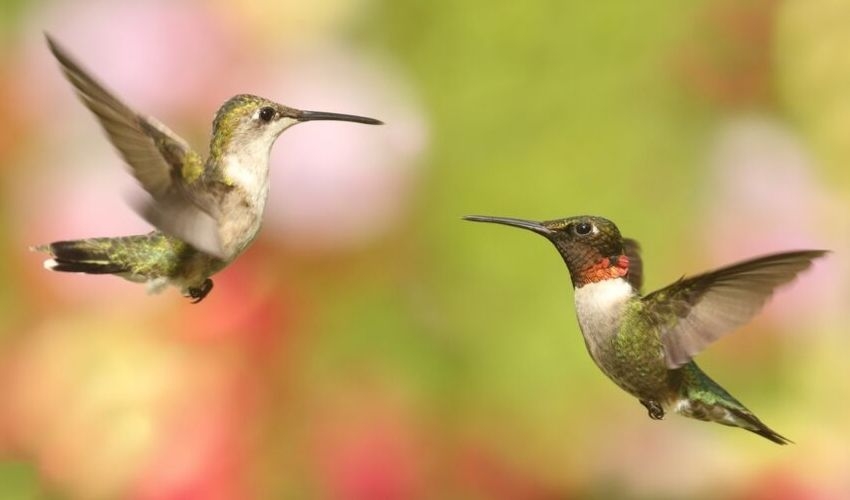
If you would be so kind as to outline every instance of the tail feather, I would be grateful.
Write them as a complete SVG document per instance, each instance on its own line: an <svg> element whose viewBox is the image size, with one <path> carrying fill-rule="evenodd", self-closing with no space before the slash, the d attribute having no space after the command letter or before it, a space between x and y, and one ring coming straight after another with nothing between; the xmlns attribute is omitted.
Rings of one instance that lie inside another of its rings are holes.
<svg viewBox="0 0 850 500"><path fill-rule="evenodd" d="M48 251L57 259L65 261L108 261L110 257L106 248L101 244L96 244L92 242L96 240L77 240L73 241L60 241L51 243L46 246Z"/></svg>
<svg viewBox="0 0 850 500"><path fill-rule="evenodd" d="M741 411L735 408L727 408L733 414L737 421L745 425L733 424L743 428L761 436L775 443L782 445L789 444L793 444L793 441L781 435L767 426L753 414L747 410Z"/></svg>
<svg viewBox="0 0 850 500"><path fill-rule="evenodd" d="M115 255L115 238L93 238L89 239L66 241L60 241L31 248L32 250L47 253L54 258L44 261L44 267L52 271L94 274L120 274L132 272L130 265Z"/></svg>
<svg viewBox="0 0 850 500"><path fill-rule="evenodd" d="M182 288L184 295L192 297L196 302L204 297L213 286L209 275L223 268L227 263L201 253L182 241L157 231L153 231L148 234L63 241L32 247L32 251L47 253L50 257L44 263L45 268L52 271L93 274L112 274L135 283L147 283L150 292L157 292L168 283Z"/></svg>
<svg viewBox="0 0 850 500"><path fill-rule="evenodd" d="M45 268L53 271L79 273L94 274L119 274L129 272L129 269L125 266L113 263L105 262L66 261L59 259L51 259L45 262Z"/></svg>
<svg viewBox="0 0 850 500"><path fill-rule="evenodd" d="M695 363L691 362L681 368L683 375L681 391L681 399L675 404L675 410L682 415L702 420L714 422L729 426L739 427L759 435L775 443L782 445L788 444L793 442L771 429L742 404L698 368Z"/></svg>

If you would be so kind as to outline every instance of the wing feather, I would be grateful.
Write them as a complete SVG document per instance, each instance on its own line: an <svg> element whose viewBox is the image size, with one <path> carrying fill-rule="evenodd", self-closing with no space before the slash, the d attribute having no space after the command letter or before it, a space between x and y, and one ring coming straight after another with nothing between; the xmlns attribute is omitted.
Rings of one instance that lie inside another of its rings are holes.
<svg viewBox="0 0 850 500"><path fill-rule="evenodd" d="M809 268L813 260L824 255L827 251L815 250L805 250L770 255L742 262L708 273L681 279L669 286L649 294L642 299L648 314L659 329L668 367L672 369L682 366L710 343L747 322L759 311L777 288L791 281L801 272Z"/></svg>
<svg viewBox="0 0 850 500"><path fill-rule="evenodd" d="M169 196L158 201L148 200L136 204L136 210L144 219L161 231L167 234L173 235L186 242L198 250L218 258L226 260L233 256L223 247L219 231L219 224L216 218L192 203L186 203L185 198L178 196Z"/></svg>
<svg viewBox="0 0 850 500"><path fill-rule="evenodd" d="M221 247L216 208L200 189L193 189L182 176L183 164L200 164L200 158L186 142L153 117L138 114L119 100L95 80L49 36L45 36L51 51L59 62L62 70L85 106L96 116L110 141L119 152L134 176L151 196L146 202L135 204L138 212L159 230L185 241L200 250L221 257L227 256Z"/></svg>
<svg viewBox="0 0 850 500"><path fill-rule="evenodd" d="M163 196L173 184L175 177L175 169L178 175L184 158L188 154L194 154L187 143L154 118L138 114L121 102L96 81L48 35L47 42L51 51L59 62L63 72L84 104L98 119L111 142L119 152L141 185L155 198Z"/></svg>

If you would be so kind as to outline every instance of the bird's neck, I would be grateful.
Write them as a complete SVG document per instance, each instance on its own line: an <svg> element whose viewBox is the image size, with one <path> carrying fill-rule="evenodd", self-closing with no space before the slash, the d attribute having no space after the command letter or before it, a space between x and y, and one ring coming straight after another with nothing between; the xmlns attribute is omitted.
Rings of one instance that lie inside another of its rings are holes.
<svg viewBox="0 0 850 500"><path fill-rule="evenodd" d="M567 254L565 259L569 268L575 291L576 313L588 350L599 365L601 359L603 347L618 332L623 315L630 300L638 297L637 291L626 278L629 271L629 259L625 254L605 256L595 250L579 254Z"/></svg>
<svg viewBox="0 0 850 500"><path fill-rule="evenodd" d="M615 315L627 301L637 296L637 292L624 277L615 277L596 281L585 284L575 289L575 296L576 304L584 306L577 308L583 310L578 312L593 312L593 314L604 314L610 312Z"/></svg>
<svg viewBox="0 0 850 500"><path fill-rule="evenodd" d="M247 193L257 194L267 191L268 187L270 145L261 142L251 142L238 147L225 148L218 158L214 159L211 170L215 178L226 185L238 188Z"/></svg>

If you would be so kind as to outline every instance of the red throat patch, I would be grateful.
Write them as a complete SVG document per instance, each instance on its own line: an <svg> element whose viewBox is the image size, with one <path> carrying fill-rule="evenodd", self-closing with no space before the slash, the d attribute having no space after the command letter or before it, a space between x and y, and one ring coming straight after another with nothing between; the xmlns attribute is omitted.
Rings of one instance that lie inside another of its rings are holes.
<svg viewBox="0 0 850 500"><path fill-rule="evenodd" d="M627 275L629 268L629 258L625 255L621 255L614 257L605 257L584 271L581 276L581 285L593 283L609 279L624 277Z"/></svg>

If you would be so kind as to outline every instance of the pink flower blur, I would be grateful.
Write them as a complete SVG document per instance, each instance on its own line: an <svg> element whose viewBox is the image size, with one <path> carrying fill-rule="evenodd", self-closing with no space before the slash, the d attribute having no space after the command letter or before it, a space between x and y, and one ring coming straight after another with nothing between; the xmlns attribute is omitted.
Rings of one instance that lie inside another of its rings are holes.
<svg viewBox="0 0 850 500"><path fill-rule="evenodd" d="M835 197L818 178L811 158L797 138L780 124L766 119L742 118L728 124L719 133L710 158L710 198L703 202L708 205L706 221L697 226L712 254L711 260L721 264L769 253L808 248L839 250L847 244L828 229L834 224L847 223L847 219ZM820 261L788 290L781 291L766 311L789 321L803 311L811 318L813 311L840 310L831 302L842 295L836 292L842 285L840 279L845 273L835 272L836 261L828 256L830 270Z"/></svg>
<svg viewBox="0 0 850 500"><path fill-rule="evenodd" d="M266 65L254 75L246 75L246 87L257 87L256 92L297 108L365 115L382 120L387 125L369 126L343 122L312 122L299 125L283 134L272 151L271 191L267 214L267 235L293 247L326 251L360 247L391 229L402 219L415 194L414 190L419 176L420 159L427 145L427 132L423 112L399 73L385 61L378 59L369 60L333 44L314 50L283 55L270 75Z"/></svg>
<svg viewBox="0 0 850 500"><path fill-rule="evenodd" d="M313 444L320 484L327 485L326 497L344 500L402 500L420 498L424 485L424 462L426 451L409 416L395 403L384 400L384 396L367 391L352 399L352 394L346 394L345 399L358 401L356 405L348 404L333 405L320 415L315 425Z"/></svg>

